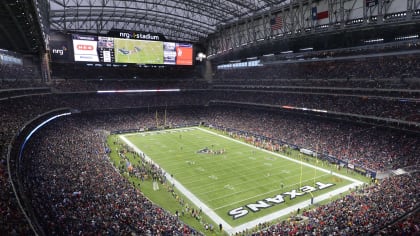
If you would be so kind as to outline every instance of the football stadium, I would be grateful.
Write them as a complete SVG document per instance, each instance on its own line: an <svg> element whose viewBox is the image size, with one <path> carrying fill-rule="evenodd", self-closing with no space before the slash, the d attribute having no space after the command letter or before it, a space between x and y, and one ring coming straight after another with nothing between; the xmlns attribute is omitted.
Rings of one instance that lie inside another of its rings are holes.
<svg viewBox="0 0 420 236"><path fill-rule="evenodd" d="M0 121L0 235L97 235L194 236L353 235L420 235L420 2L416 0L304 0L212 1L126 0L102 1L80 0L5 0L0 3Z"/></svg>

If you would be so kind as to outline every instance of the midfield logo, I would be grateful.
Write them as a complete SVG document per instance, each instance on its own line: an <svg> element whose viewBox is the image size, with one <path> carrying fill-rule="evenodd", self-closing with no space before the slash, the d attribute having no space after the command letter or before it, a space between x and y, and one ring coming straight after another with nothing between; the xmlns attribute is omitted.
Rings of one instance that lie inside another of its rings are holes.
<svg viewBox="0 0 420 236"><path fill-rule="evenodd" d="M234 220L246 216L249 212L249 210L253 212L257 212L263 209L269 208L275 205L277 205L285 202L285 197L290 195L290 200L292 200L299 196L302 196L310 192L311 192L328 188L335 185L330 183L326 184L320 182L316 182L316 187L310 186L303 186L299 188L300 192L297 192L297 190L292 190L275 196L271 198L265 198L267 199L260 200L255 203L248 204L242 207L237 208L229 211L228 215L232 216Z"/></svg>

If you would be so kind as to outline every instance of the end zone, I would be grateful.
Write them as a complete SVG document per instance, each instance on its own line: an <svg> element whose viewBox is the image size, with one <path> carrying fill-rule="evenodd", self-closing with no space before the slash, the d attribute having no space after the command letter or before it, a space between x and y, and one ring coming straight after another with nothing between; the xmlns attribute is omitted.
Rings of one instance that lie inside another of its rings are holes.
<svg viewBox="0 0 420 236"><path fill-rule="evenodd" d="M186 188L178 181L166 172L166 170L162 169L165 173L167 180L176 186L179 191L191 200L196 206L201 208L205 214L215 222L222 224L224 229L228 234L232 235L254 227L261 223L269 222L289 214L290 212L305 208L314 203L323 201L347 191L350 189L363 184L363 182L335 172L331 170L324 169L320 167L316 166L276 153L260 148L254 146L226 136L198 127L193 128L189 127L187 128L174 129L181 131L185 130L198 129L216 136L254 148L278 157L279 158L283 158L318 170L347 180L352 183L326 193L308 200L294 204L294 205L253 220L251 220L243 224L234 227L229 224L212 209L202 202L202 201ZM117 136L122 140L138 154L144 154L141 150L129 141L125 136L135 135L137 134L127 134ZM158 166L160 166L145 154L145 159ZM277 196L283 194L279 192Z"/></svg>

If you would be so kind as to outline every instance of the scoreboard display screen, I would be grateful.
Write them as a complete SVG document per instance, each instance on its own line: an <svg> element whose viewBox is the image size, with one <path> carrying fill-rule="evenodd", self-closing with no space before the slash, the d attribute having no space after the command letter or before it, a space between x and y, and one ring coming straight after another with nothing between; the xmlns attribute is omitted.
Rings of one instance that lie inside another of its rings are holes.
<svg viewBox="0 0 420 236"><path fill-rule="evenodd" d="M115 62L114 47L114 39L110 37L98 37L98 52L99 60L102 62L110 63L114 63Z"/></svg>
<svg viewBox="0 0 420 236"><path fill-rule="evenodd" d="M193 45L188 43L167 42L163 41L143 40L135 39L85 35L73 34L72 37L74 56L74 62L89 62L112 63L154 64L159 65L193 65Z"/></svg>
<svg viewBox="0 0 420 236"><path fill-rule="evenodd" d="M89 36L73 35L73 41L74 57L75 61L90 62L99 62L97 43L97 37L93 36Z"/></svg>

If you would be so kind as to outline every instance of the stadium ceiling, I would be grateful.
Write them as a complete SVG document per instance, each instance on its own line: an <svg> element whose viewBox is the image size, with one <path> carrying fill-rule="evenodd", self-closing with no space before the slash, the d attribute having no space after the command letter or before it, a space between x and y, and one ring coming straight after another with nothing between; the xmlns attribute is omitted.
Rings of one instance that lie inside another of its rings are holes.
<svg viewBox="0 0 420 236"><path fill-rule="evenodd" d="M65 32L83 32L95 34L106 34L111 30L125 30L145 32L160 33L164 35L167 40L195 42L199 42L203 39L206 39L208 35L217 31L218 27L235 22L266 11L289 3L291 0L178 0L51 0L49 16L50 18L50 30Z"/></svg>
<svg viewBox="0 0 420 236"><path fill-rule="evenodd" d="M42 34L37 21L37 17L35 8L31 1L9 0L2 0L0 3L0 49L13 50L11 51L26 53L32 53L38 51L42 46Z"/></svg>

